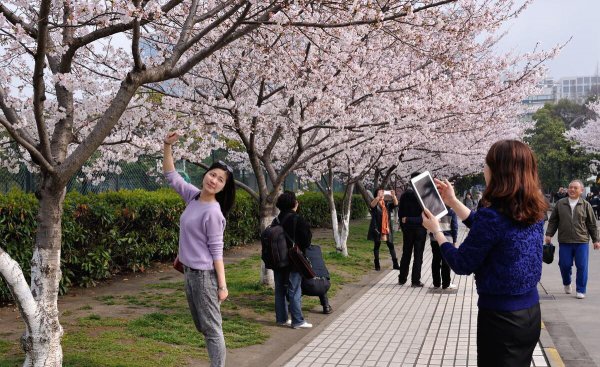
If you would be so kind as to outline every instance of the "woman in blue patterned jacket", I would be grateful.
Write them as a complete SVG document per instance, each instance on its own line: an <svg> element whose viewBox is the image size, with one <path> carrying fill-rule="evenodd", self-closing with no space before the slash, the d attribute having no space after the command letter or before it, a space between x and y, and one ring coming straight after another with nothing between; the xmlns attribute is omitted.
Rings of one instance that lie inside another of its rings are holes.
<svg viewBox="0 0 600 367"><path fill-rule="evenodd" d="M542 266L543 220L547 205L540 189L536 159L528 146L516 140L501 140L492 145L485 159L484 175L487 187L483 195L484 206L476 213L470 210L456 198L450 182L435 180L444 201L471 230L460 247L456 248L446 240L440 228L438 220L427 210L423 215L423 225L435 235L444 258L455 273L463 275L474 273L479 297L478 302L477 340L478 366L492 367L497 366L525 367L531 364L532 354L540 335L541 318L537 285L541 278Z"/></svg>

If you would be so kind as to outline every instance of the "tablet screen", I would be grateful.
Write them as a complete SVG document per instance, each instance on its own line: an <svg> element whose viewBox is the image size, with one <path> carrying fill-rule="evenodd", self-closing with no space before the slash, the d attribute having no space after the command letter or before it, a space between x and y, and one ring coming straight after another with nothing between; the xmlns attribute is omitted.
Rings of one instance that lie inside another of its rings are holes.
<svg viewBox="0 0 600 367"><path fill-rule="evenodd" d="M447 214L447 210L435 185L431 176L428 171L427 171L411 179L411 182L420 201L421 205L429 210L438 218L439 218Z"/></svg>

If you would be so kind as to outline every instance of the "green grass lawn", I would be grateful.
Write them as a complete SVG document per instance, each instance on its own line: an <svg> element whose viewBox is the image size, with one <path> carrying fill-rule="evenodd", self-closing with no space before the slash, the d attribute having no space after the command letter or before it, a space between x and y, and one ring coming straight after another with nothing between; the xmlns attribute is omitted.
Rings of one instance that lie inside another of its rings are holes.
<svg viewBox="0 0 600 367"><path fill-rule="evenodd" d="M149 285L143 289L125 296L104 296L96 299L109 306L130 307L143 310L142 314L128 319L96 314L91 306L80 307L79 311L86 311L88 315L69 322L63 341L64 366L84 366L88 367L103 366L180 366L182 360L207 358L203 337L195 328L187 307L187 303L183 289L183 280L174 282L169 277L158 283ZM226 267L230 299L222 304L223 325L227 348L239 348L262 343L269 338L265 326L258 319L274 313L273 290L259 283L260 257L256 254ZM345 258L336 252L331 234L316 236L312 242L321 245L326 262L332 277L332 287L329 293L330 298L345 284L357 281L372 268L372 242L366 240L368 220L352 222L348 244L349 257ZM17 341L0 340L0 367L21 366L23 359ZM303 309L308 310L318 305L318 297L305 297L303 301ZM388 251L381 251L384 259Z"/></svg>

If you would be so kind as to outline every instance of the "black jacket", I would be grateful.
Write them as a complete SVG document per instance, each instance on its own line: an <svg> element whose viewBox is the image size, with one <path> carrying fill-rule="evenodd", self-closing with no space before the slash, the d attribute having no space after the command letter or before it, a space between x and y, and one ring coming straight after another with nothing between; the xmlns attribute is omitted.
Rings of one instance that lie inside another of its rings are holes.
<svg viewBox="0 0 600 367"><path fill-rule="evenodd" d="M423 211L415 192L409 188L400 196L398 210L398 216L402 230L419 229L425 230L422 224L422 213ZM406 216L406 222L402 224L402 218Z"/></svg>
<svg viewBox="0 0 600 367"><path fill-rule="evenodd" d="M288 211L284 212L281 212L277 217L282 224L283 222L283 228L290 238L294 240L295 242L303 252L308 247L311 245L312 233L308 224L300 215L293 211ZM294 216L296 219L296 223L295 234L294 232ZM288 240L288 246L291 247L292 243ZM275 223L275 218L273 222Z"/></svg>
<svg viewBox="0 0 600 367"><path fill-rule="evenodd" d="M378 203L374 208L371 208L371 221L368 232L367 236L367 240L372 240L377 242L381 241L381 237L382 217L383 211ZM393 243L393 230L392 215L393 211L396 207L393 202L386 202L386 206L388 213L388 218L389 222L388 224L390 231L388 235L388 242Z"/></svg>

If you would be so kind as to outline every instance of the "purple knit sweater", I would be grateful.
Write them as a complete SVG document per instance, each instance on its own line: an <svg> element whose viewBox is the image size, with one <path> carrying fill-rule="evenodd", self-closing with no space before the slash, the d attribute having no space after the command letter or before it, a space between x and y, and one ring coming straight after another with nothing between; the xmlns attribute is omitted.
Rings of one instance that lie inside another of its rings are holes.
<svg viewBox="0 0 600 367"><path fill-rule="evenodd" d="M223 259L223 235L226 223L218 202L203 202L194 199L201 192L198 188L188 183L175 171L165 173L166 178L172 188L182 197L186 204L186 208L180 218L179 255L179 260L185 265L191 268L201 270L210 270L214 269L213 261Z"/></svg>
<svg viewBox="0 0 600 367"><path fill-rule="evenodd" d="M479 209L476 213L472 212L464 222L470 231L464 241L458 249L448 242L441 245L441 252L450 267L456 274L465 275L474 273L479 297L478 304L479 308L497 311L514 311L528 308L538 303L539 299L537 285L541 277L542 267L543 221L528 225L518 224L492 207Z"/></svg>

